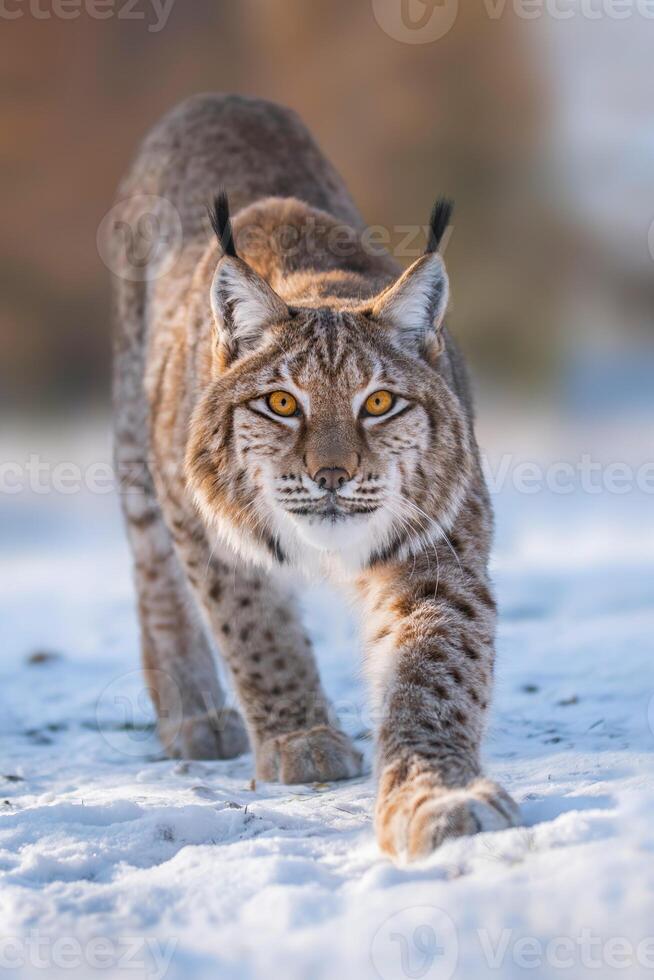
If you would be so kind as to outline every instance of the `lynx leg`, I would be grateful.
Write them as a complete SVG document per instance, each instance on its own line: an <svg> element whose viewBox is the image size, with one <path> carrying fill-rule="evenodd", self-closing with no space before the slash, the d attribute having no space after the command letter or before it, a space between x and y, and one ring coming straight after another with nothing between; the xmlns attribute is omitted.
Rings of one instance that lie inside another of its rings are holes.
<svg viewBox="0 0 654 980"><path fill-rule="evenodd" d="M362 757L332 719L330 707L320 681L311 644L290 598L266 572L244 567L231 555L210 550L202 527L195 516L181 519L178 513L172 524L179 554L185 565L190 582L226 662L245 716L256 757L256 771L259 778L287 783L333 780L355 776L361 772Z"/></svg>
<svg viewBox="0 0 654 980"><path fill-rule="evenodd" d="M376 812L377 835L381 849L394 858L414 859L426 856L446 838L511 827L519 821L518 807L500 786L482 776L479 748L491 691L493 660L494 603L482 573L463 564L461 568L441 560L439 574L406 574L399 566L368 592L377 616L377 635L370 637L369 659L378 690L379 709L378 754L379 785Z"/></svg>
<svg viewBox="0 0 654 980"><path fill-rule="evenodd" d="M229 758L248 750L248 740L242 721L236 712L225 710L225 697L219 683L213 653L189 592L158 502L149 465L150 447L149 408L143 381L145 370L144 318L146 283L132 280L129 270L129 260L117 238L116 247L128 271L116 280L113 395L115 430L115 464L122 506L134 561L140 624L143 666L156 709L161 740L169 755L190 758Z"/></svg>
<svg viewBox="0 0 654 980"><path fill-rule="evenodd" d="M169 755L186 758L231 758L248 750L248 738L238 713L225 707L225 697L218 680L213 652L184 580L180 565L152 490L148 472L144 466L132 466L130 481L124 480L122 500L135 562L135 575L138 595L144 671L157 713L159 735Z"/></svg>

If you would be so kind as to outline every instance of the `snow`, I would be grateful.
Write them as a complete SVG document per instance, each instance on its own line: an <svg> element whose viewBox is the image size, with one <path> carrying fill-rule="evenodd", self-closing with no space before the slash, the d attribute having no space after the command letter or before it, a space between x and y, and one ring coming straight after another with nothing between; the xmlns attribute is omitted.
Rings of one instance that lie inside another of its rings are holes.
<svg viewBox="0 0 654 980"><path fill-rule="evenodd" d="M520 494L506 486L495 495L499 526L494 571L501 607L497 690L485 751L488 772L511 791L522 807L524 827L449 842L424 863L398 869L377 853L372 830L373 788L370 776L340 784L294 787L251 783L252 757L226 762L180 762L164 758L152 729L152 714L138 667L138 641L128 555L113 495L0 495L2 643L0 650L0 967L10 976L196 978L377 978L594 977L646 977L654 970L654 688L651 669L654 628L654 560L651 494ZM356 628L339 599L323 588L310 590L303 605L326 683L344 725L371 760L370 722L357 654Z"/></svg>

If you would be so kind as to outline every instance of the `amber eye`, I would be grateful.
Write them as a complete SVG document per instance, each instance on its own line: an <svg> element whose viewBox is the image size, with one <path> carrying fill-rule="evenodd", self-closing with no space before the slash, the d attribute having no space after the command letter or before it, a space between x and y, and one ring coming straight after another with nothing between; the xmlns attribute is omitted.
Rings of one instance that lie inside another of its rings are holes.
<svg viewBox="0 0 654 980"><path fill-rule="evenodd" d="M289 417L295 414L298 407L296 398L291 394L282 390L272 392L267 398L267 404L271 411L278 415L285 417Z"/></svg>
<svg viewBox="0 0 654 980"><path fill-rule="evenodd" d="M393 407L394 401L394 397L391 392L384 390L379 390L369 395L365 402L365 411L372 416L380 416L385 414Z"/></svg>

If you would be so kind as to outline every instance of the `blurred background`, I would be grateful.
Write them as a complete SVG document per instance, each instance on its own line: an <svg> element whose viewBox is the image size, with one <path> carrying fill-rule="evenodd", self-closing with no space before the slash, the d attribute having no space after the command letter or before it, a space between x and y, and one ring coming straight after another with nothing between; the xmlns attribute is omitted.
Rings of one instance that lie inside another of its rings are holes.
<svg viewBox="0 0 654 980"><path fill-rule="evenodd" d="M0 405L4 416L78 413L80 406L106 407L108 394L110 317L109 274L97 253L96 232L142 135L171 105L199 90L229 90L271 98L296 108L344 176L367 222L392 228L425 223L435 194L448 193L458 202L446 254L453 283L452 328L472 361L478 387L515 404L540 402L598 418L654 399L654 259L654 127L651 95L654 25L643 2L614 17L611 0L526 3L496 0L457 6L456 0L220 0L139 0L134 4L89 0L7 0L0 15L1 154L3 203L0 227Z"/></svg>

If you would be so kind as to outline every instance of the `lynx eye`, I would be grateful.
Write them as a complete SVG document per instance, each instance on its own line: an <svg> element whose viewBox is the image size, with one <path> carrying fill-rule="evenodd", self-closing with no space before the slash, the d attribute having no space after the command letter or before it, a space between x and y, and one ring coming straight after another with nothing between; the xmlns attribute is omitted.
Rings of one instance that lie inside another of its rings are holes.
<svg viewBox="0 0 654 980"><path fill-rule="evenodd" d="M385 414L394 406L395 399L391 392L384 390L379 390L369 395L365 402L364 407L367 414L373 416L380 416Z"/></svg>
<svg viewBox="0 0 654 980"><path fill-rule="evenodd" d="M267 398L267 405L272 412L283 417L288 417L292 416L296 413L298 406L296 398L291 394L285 391L279 390L271 393Z"/></svg>

